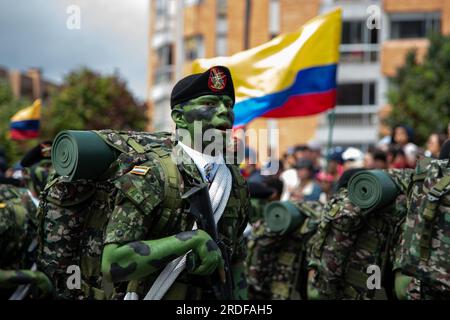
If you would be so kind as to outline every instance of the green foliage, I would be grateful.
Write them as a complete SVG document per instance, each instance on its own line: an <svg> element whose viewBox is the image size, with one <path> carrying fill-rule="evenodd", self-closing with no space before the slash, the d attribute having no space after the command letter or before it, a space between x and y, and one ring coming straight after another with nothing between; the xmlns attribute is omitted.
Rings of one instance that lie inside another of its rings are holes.
<svg viewBox="0 0 450 320"><path fill-rule="evenodd" d="M51 95L51 103L49 107L43 109L42 122L43 136L53 139L56 134L63 130L71 129L76 130L115 129L140 131L145 129L147 121L145 104L137 101L127 88L126 83L116 74L104 76L86 68L73 71L66 76L61 87Z"/></svg>
<svg viewBox="0 0 450 320"><path fill-rule="evenodd" d="M144 131L147 124L147 113L145 103L138 101L127 88L126 82L116 74L105 76L88 69L84 68L69 73L65 78L61 86L50 92L50 99L43 101L41 121L41 138L27 141L11 141L9 134L10 118L19 110L31 105L32 101L21 99L15 99L7 81L0 81L0 146L5 151L9 165L11 165L20 159L26 151L41 141L48 139L53 139L56 134L63 130L71 129L76 130L113 129Z"/></svg>
<svg viewBox="0 0 450 320"><path fill-rule="evenodd" d="M392 85L388 95L389 102L393 106L393 110L386 122L389 126L394 126L398 124L404 124L414 128L416 139L416 143L423 145L426 141L429 135L434 132L440 132L445 133L450 120L450 36L435 35L430 36L430 44L427 55L422 64L416 63L416 53L413 51L409 53L406 59L405 65L399 69L396 77L392 79Z"/></svg>
<svg viewBox="0 0 450 320"><path fill-rule="evenodd" d="M23 99L15 99L8 83L4 80L0 80L0 147L4 150L9 165L14 164L23 154L27 150L37 143L37 140L23 141L12 141L9 137L10 119L17 111L32 104L30 101Z"/></svg>

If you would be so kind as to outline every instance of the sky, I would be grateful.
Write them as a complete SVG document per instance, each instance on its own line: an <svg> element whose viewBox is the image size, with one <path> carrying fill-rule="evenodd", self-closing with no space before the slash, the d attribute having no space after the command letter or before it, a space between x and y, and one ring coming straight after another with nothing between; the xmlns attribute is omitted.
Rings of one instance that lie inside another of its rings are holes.
<svg viewBox="0 0 450 320"><path fill-rule="evenodd" d="M116 71L126 80L131 91L142 100L146 99L146 92L148 49L148 0L0 0L0 66L25 71L31 67L41 68L44 78L57 82L61 81L65 74L78 67L86 66L102 73L110 74ZM77 9L80 13L78 20Z"/></svg>

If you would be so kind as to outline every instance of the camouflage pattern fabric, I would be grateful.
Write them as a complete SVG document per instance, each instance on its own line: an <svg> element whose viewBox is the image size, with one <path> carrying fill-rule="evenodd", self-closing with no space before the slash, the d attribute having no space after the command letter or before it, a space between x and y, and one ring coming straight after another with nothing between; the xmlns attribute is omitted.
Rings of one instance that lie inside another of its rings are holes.
<svg viewBox="0 0 450 320"><path fill-rule="evenodd" d="M158 239L189 230L193 224L192 218L184 212L184 204L169 210L163 206L166 197L173 197L174 191L179 200L192 184L200 180L201 176L192 161L187 160L179 167L182 180L176 190L168 191L167 180L160 158L154 151L171 154L175 144L168 133L154 134L105 130L97 132L109 145L122 152L118 158L104 175L102 181L82 181L68 182L62 177L56 178L47 185L40 210L40 263L42 269L54 279L58 297L66 299L102 299L120 296L124 292L123 283L115 286L113 293L105 292L100 270L103 246L112 243L124 245L133 241ZM218 229L221 239L231 249L233 259L243 259L246 253L242 234L247 222L246 217L249 206L247 188L243 179L233 175L233 190ZM77 265L81 267L82 281L82 290L68 290L66 284L66 268L70 265ZM137 287L142 295L151 283L151 279L144 279ZM136 165L148 168L146 175L133 174L133 169ZM179 280L188 283L193 283L184 273ZM168 261L161 261L159 268L163 267ZM182 153L177 156L188 157Z"/></svg>
<svg viewBox="0 0 450 320"><path fill-rule="evenodd" d="M408 213L403 232L398 266L404 274L420 279L422 299L450 299L450 196L450 180L445 183L445 179L449 179L450 171L448 160L436 160L424 159L417 165L408 197Z"/></svg>
<svg viewBox="0 0 450 320"><path fill-rule="evenodd" d="M393 286L392 275L393 246L397 240L406 211L406 197L401 194L392 205L373 212L365 212L350 202L346 188L341 188L324 208L322 219L317 232L312 239L313 245L311 252L309 267L315 270L315 274L309 284L316 292L317 296L308 298L329 299L385 299L391 296ZM367 288L367 280L370 275L366 269L372 265L379 266L381 273L381 290ZM409 178L412 172L399 170L390 170L389 173L402 193L407 185L398 185Z"/></svg>
<svg viewBox="0 0 450 320"><path fill-rule="evenodd" d="M291 300L306 299L306 293L305 285L306 281L306 262L307 252L310 246L310 237L315 231L320 220L322 204L309 201L311 202L302 202L297 204L308 216L302 225L291 233L282 236L271 233L266 227L263 220L259 220L253 227L251 237L248 244L247 271L247 279L249 286L249 299L254 300Z"/></svg>
<svg viewBox="0 0 450 320"><path fill-rule="evenodd" d="M38 163L30 167L24 168L23 173L23 178L25 182L26 187L31 191L34 196L38 197L43 190L46 184L48 179L52 174L53 169L52 164L50 160L43 160Z"/></svg>
<svg viewBox="0 0 450 320"><path fill-rule="evenodd" d="M255 223L259 220L263 220L263 212L265 205L269 202L265 199L260 199L252 198L250 199L251 207L251 212L249 218L250 225Z"/></svg>
<svg viewBox="0 0 450 320"><path fill-rule="evenodd" d="M33 259L27 251L28 247L36 236L37 223L36 218L36 207L32 201L26 189L19 188L9 185L2 184L0 187L0 269L6 269L27 268L31 266Z"/></svg>

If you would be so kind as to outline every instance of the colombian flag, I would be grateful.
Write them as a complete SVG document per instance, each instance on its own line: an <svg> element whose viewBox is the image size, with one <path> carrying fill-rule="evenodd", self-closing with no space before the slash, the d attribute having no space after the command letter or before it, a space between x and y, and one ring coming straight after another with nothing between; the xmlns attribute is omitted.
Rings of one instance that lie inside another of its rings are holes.
<svg viewBox="0 0 450 320"><path fill-rule="evenodd" d="M235 118L235 127L240 127L259 117L270 118L279 118L311 115L319 113L335 107L336 99L336 79L342 23L342 16L341 9L337 9L326 14L318 16L305 24L296 32L280 35L269 42L249 50L241 52L229 57L221 57L209 59L200 59L193 62L193 73L200 73L215 65L225 65L231 70L236 93Z"/></svg>
<svg viewBox="0 0 450 320"><path fill-rule="evenodd" d="M37 99L32 105L19 111L11 118L10 129L10 135L11 139L16 140L25 140L34 138L38 137L39 133L40 120L41 110L41 100Z"/></svg>

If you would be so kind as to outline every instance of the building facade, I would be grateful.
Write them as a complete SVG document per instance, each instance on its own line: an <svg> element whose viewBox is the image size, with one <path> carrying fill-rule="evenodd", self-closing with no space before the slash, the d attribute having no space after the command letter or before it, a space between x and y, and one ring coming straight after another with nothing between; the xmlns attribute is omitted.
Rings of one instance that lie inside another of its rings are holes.
<svg viewBox="0 0 450 320"><path fill-rule="evenodd" d="M377 142L381 136L388 133L388 129L381 126L379 118L389 111L386 95L389 85L389 77L394 76L398 67L402 65L407 51L416 48L420 60L426 51L428 44L426 36L429 32L438 31L446 33L450 31L450 0L233 0L150 0L149 69L148 75L149 111L152 120L149 130L172 130L169 103L171 90L175 80L190 72L190 62L198 58L230 55L266 42L280 34L294 31L311 18L340 6L343 10L343 26L340 62L338 72L338 95L334 118L333 144L345 146L352 145L364 148ZM279 150L281 154L291 146L313 140L326 147L329 131L329 115L324 114L310 117L270 120L260 118L251 123L250 128L279 128Z"/></svg>
<svg viewBox="0 0 450 320"><path fill-rule="evenodd" d="M38 99L47 100L49 97L50 91L57 88L58 86L42 78L41 70L36 68L29 68L26 72L22 72L18 70L11 70L0 66L0 79L7 82L11 88L13 94L17 99L21 98L25 98L31 101Z"/></svg>

